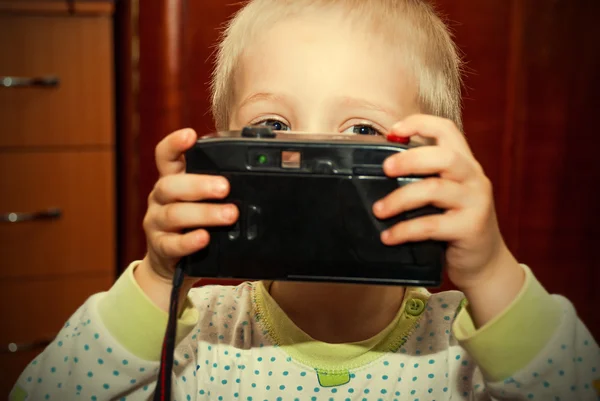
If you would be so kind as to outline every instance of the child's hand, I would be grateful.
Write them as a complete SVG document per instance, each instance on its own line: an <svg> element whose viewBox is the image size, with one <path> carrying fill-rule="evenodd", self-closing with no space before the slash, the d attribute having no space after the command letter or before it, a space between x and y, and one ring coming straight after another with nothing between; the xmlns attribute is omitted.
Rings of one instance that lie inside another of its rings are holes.
<svg viewBox="0 0 600 401"><path fill-rule="evenodd" d="M395 177L412 174L419 175L437 174L440 178L430 178L399 188L374 205L373 209L377 218L389 218L402 212L431 204L446 210L444 214L427 216L399 223L382 234L382 241L389 245L432 239L447 241L446 267L450 279L457 287L466 292L487 283L505 281L507 271L514 275L515 283L521 279L520 267L507 249L500 233L494 208L492 185L473 155L463 135L451 121L432 116L414 115L395 125L390 133L402 137L420 136L434 139L437 146L423 146L389 157L384 164L384 171L388 176Z"/></svg>
<svg viewBox="0 0 600 401"><path fill-rule="evenodd" d="M175 267L180 258L193 253L207 246L209 242L209 233L202 228L183 234L185 228L223 226L232 225L238 219L238 210L235 205L227 204L198 203L193 201L207 201L225 198L229 192L229 182L223 177L192 174L185 174L185 164L184 153L193 146L197 138L196 133L189 128L171 133L156 146L156 162L160 177L150 195L148 201L148 208L143 224L147 239L148 253L138 270L141 270L140 286L150 276L170 284Z"/></svg>

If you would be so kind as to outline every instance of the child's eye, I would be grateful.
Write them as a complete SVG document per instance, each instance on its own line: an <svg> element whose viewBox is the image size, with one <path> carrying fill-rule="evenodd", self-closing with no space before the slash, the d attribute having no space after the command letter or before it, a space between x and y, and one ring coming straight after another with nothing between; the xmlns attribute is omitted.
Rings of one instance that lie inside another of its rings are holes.
<svg viewBox="0 0 600 401"><path fill-rule="evenodd" d="M348 133L360 135L382 135L382 133L378 130L372 126L370 125L360 124L362 125L355 125L347 129L344 133Z"/></svg>
<svg viewBox="0 0 600 401"><path fill-rule="evenodd" d="M272 119L268 119L266 120L260 121L252 125L259 126L266 126L271 128L276 131L289 131L290 127L284 123L278 120Z"/></svg>

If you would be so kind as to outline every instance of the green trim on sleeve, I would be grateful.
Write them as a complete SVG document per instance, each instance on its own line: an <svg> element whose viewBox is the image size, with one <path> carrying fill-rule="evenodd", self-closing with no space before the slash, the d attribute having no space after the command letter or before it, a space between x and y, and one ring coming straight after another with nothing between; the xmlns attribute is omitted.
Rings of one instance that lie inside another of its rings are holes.
<svg viewBox="0 0 600 401"><path fill-rule="evenodd" d="M498 381L504 380L527 366L543 349L555 332L561 318L561 309L557 302L542 286L527 266L522 265L526 276L525 283L514 301L505 311L482 327L477 331L466 307L460 310L453 325L453 331L456 338L467 351L475 360L482 371L489 380Z"/></svg>
<svg viewBox="0 0 600 401"><path fill-rule="evenodd" d="M99 302L98 311L104 324L114 338L125 348L137 357L150 361L155 361L159 360L168 317L167 313L156 306L141 289L134 278L133 271L140 262L133 262ZM186 304L177 323L177 343L186 337L198 322L198 311L187 297Z"/></svg>
<svg viewBox="0 0 600 401"><path fill-rule="evenodd" d="M10 395L10 401L24 401L28 398L28 393L22 388L18 386L15 386L15 387Z"/></svg>

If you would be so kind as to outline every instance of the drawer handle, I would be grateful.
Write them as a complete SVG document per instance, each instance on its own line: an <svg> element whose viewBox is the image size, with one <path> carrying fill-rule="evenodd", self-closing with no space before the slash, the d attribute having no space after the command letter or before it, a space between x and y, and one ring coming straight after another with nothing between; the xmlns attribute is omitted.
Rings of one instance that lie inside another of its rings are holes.
<svg viewBox="0 0 600 401"><path fill-rule="evenodd" d="M57 208L52 208L46 210L37 212L29 213L8 213L0 216L0 221L8 223L16 223L28 221L47 220L52 220L60 218L62 214L61 210Z"/></svg>
<svg viewBox="0 0 600 401"><path fill-rule="evenodd" d="M0 87L11 88L38 87L56 87L59 85L60 81L58 77L51 76L45 77L22 77L6 76L2 76L0 79Z"/></svg>
<svg viewBox="0 0 600 401"><path fill-rule="evenodd" d="M10 343L1 349L0 352L4 354L11 353L23 352L46 347L54 340L52 339L43 339L29 343L20 343L22 344L15 343Z"/></svg>

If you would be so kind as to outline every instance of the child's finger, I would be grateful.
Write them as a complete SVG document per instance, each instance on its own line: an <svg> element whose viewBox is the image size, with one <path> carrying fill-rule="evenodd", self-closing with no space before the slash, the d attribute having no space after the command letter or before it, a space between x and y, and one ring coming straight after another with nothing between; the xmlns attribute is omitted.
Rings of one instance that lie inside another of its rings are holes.
<svg viewBox="0 0 600 401"><path fill-rule="evenodd" d="M185 171L185 162L184 153L193 145L197 138L197 136L194 130L189 128L176 131L168 135L157 145L155 153L156 165L161 176L181 173Z"/></svg>
<svg viewBox="0 0 600 401"><path fill-rule="evenodd" d="M206 247L209 243L210 237L207 231L203 229L199 229L185 234L171 233L162 233L155 238L154 249L159 252L159 254L166 258L180 258L189 255Z"/></svg>
<svg viewBox="0 0 600 401"><path fill-rule="evenodd" d="M387 245L396 245L409 242L414 242L430 240L444 241L448 242L460 240L469 229L469 225L472 224L472 220L459 211L450 211L445 214L437 214L429 215L408 220L398 223L382 233L381 238L382 242Z"/></svg>
<svg viewBox="0 0 600 401"><path fill-rule="evenodd" d="M239 212L236 206L231 204L185 203L174 203L160 207L156 212L155 225L160 231L171 232L178 232L185 228L200 227L209 227L226 226L234 224L238 218Z"/></svg>
<svg viewBox="0 0 600 401"><path fill-rule="evenodd" d="M430 138L435 139L437 146L448 147L464 154L472 156L472 153L464 136L452 121L440 117L418 114L410 116L394 125L391 130L391 134L402 137L410 137L416 135L426 138Z"/></svg>
<svg viewBox="0 0 600 401"><path fill-rule="evenodd" d="M390 177L397 177L411 175L439 175L440 177L459 182L463 182L472 177L479 171L479 166L473 159L465 157L463 154L452 149L436 146L425 146L397 153L387 158L383 165L384 172Z"/></svg>
<svg viewBox="0 0 600 401"><path fill-rule="evenodd" d="M156 203L163 205L180 201L197 201L213 199L223 199L229 192L230 188L228 180L224 177L218 176L191 174L166 175L158 180L151 196Z"/></svg>
<svg viewBox="0 0 600 401"><path fill-rule="evenodd" d="M374 204L373 208L373 212L377 218L386 219L407 211L430 205L446 210L463 208L467 197L465 193L465 189L462 185L452 181L436 178L430 178L425 180L412 183L397 189L389 194L385 197Z"/></svg>

